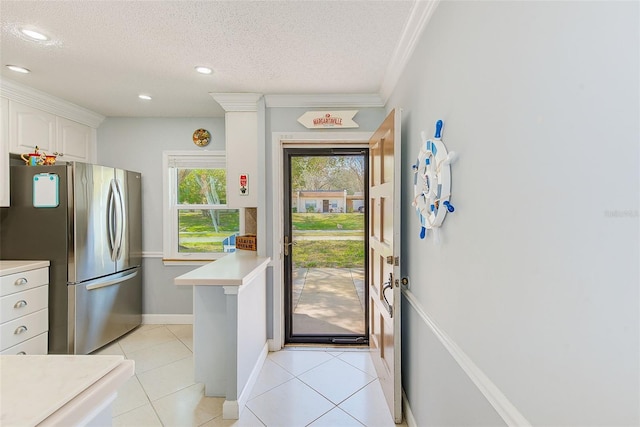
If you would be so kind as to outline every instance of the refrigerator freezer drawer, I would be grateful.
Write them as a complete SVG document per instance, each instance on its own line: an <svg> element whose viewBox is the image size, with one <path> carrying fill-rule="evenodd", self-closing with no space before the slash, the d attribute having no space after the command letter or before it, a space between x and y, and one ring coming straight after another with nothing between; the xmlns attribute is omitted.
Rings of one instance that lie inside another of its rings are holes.
<svg viewBox="0 0 640 427"><path fill-rule="evenodd" d="M74 354L87 354L105 345L141 324L142 318L142 278L140 267L85 283L69 286L68 290L69 302L70 352Z"/></svg>
<svg viewBox="0 0 640 427"><path fill-rule="evenodd" d="M48 307L48 287L46 285L5 296L0 298L0 324L40 310Z"/></svg>
<svg viewBox="0 0 640 427"><path fill-rule="evenodd" d="M36 336L48 330L48 310L44 309L39 311L19 318L0 325L0 351L4 350Z"/></svg>
<svg viewBox="0 0 640 427"><path fill-rule="evenodd" d="M47 355L48 351L48 332L43 333L9 348L1 351L0 354L5 355Z"/></svg>

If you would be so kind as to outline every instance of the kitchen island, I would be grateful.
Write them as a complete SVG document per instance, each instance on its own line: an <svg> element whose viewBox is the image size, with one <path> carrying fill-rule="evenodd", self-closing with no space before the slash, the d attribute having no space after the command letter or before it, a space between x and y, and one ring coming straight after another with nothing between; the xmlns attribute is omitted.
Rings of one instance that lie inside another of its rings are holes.
<svg viewBox="0 0 640 427"><path fill-rule="evenodd" d="M125 360L123 356L75 355L1 355L0 360L0 425L7 427L18 426L36 426L111 425L111 405L116 396L117 388L124 384L134 373L134 360Z"/></svg>
<svg viewBox="0 0 640 427"><path fill-rule="evenodd" d="M255 252L239 250L224 257L178 277L173 281L177 285L194 286L194 350L195 381L204 383L206 396L224 397L223 419L238 419L265 360L268 352L266 333L266 269L271 258L257 256Z"/></svg>

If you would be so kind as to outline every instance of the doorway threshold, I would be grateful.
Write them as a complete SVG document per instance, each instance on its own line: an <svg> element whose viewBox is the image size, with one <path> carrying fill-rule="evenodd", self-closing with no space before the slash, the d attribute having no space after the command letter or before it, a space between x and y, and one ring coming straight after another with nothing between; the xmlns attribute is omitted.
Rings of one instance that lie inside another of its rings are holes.
<svg viewBox="0 0 640 427"><path fill-rule="evenodd" d="M369 344L339 344L317 343L290 343L284 345L284 349L289 350L322 350L324 349L328 351L339 349L342 351L361 350L369 350Z"/></svg>

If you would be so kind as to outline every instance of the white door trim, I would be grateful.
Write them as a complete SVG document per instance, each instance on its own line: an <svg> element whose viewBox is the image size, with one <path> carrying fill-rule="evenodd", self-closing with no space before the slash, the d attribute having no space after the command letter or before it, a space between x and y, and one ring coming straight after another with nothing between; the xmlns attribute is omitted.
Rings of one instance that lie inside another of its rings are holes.
<svg viewBox="0 0 640 427"><path fill-rule="evenodd" d="M284 196L283 191L283 150L285 145L290 148L297 147L325 147L329 146L344 147L351 145L367 147L373 132L364 132L360 131L346 132L320 131L316 132L272 132L272 168L271 187L273 191L273 198L272 215L273 221L272 252L273 274L272 278L273 292L273 337L269 344L269 351L279 351L284 345L284 294L282 240L284 226L283 221L284 216L282 200Z"/></svg>

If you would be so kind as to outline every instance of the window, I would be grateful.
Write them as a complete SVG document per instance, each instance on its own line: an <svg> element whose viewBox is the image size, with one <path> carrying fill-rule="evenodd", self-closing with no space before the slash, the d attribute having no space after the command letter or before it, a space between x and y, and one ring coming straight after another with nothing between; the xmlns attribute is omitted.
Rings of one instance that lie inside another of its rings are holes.
<svg viewBox="0 0 640 427"><path fill-rule="evenodd" d="M204 152L185 152L163 152L164 175L164 251L163 255L165 260L208 260L218 258L226 252L234 251L235 234L238 235L240 221L238 209L229 209L226 204L226 160L224 151Z"/></svg>
<svg viewBox="0 0 640 427"><path fill-rule="evenodd" d="M305 201L305 209L307 213L316 211L316 201Z"/></svg>

